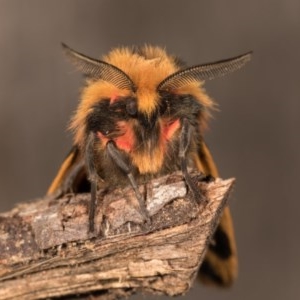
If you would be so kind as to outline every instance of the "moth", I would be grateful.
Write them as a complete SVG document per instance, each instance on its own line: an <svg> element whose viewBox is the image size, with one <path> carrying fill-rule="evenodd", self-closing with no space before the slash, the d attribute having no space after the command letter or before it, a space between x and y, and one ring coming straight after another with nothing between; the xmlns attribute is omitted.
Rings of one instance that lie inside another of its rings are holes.
<svg viewBox="0 0 300 300"><path fill-rule="evenodd" d="M204 80L216 78L239 69L251 59L251 52L236 57L211 63L187 67L183 61L177 57L169 54L163 48L146 45L141 47L127 47L114 49L100 60L89 57L70 48L63 43L63 50L72 63L84 74L86 81L78 107L71 120L70 127L74 135L74 146L62 164L48 191L49 196L69 193L91 192L90 219L90 231L94 231L94 214L97 190L114 188L131 185L135 192L139 205L139 211L145 222L149 221L143 198L138 189L138 185L156 177L168 174L177 170L181 170L186 183L196 199L200 202L203 198L191 179L187 168L197 169L207 176L218 177L218 172L209 150L203 138L203 134L215 104L203 88ZM229 208L226 207L220 221L199 272L201 279L206 283L212 283L222 286L230 286L237 275L237 252L232 221Z"/></svg>

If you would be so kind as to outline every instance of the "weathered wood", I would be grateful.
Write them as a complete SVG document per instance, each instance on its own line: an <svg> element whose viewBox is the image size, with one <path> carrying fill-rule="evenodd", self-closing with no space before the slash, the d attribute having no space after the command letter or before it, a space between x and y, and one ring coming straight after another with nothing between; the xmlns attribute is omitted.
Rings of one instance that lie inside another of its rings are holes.
<svg viewBox="0 0 300 300"><path fill-rule="evenodd" d="M225 181L218 179L209 183L201 182L200 177L194 174L194 180L198 182L199 187L209 200L199 205L186 194L186 187L180 174L176 173L152 181L140 190L147 195L147 208L151 218L151 224L144 224L135 208L136 200L131 188L117 190L101 198L96 215L97 233L92 234L88 233L88 203L91 197L87 194L69 195L61 199L55 200L47 198L20 204L9 212L0 214L0 299L41 299L79 294L97 293L99 299L115 299L138 291L159 294L176 295L186 293L192 284L205 253L206 247L222 211L234 182L233 178Z"/></svg>

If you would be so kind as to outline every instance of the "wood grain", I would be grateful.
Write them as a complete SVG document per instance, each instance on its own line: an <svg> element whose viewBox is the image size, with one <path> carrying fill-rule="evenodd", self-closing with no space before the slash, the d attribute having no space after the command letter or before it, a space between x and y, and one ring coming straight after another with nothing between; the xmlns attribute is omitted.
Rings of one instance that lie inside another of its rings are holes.
<svg viewBox="0 0 300 300"><path fill-rule="evenodd" d="M43 299L55 297L82 295L82 299L93 293L95 299L118 299L136 292L158 294L177 295L186 293L192 285L212 234L215 228L234 183L234 179L223 180L219 179L209 183L202 182L199 174L193 174L193 178L208 200L206 203L197 204L188 193L182 177L177 173L156 179L141 187L141 192L147 195L147 207L151 220L151 224L144 224L136 208L136 199L131 188L116 190L102 198L98 205L96 216L96 232L92 234L88 232L88 206L90 194L71 194L56 200L47 197L20 204L10 211L0 214L0 299Z"/></svg>

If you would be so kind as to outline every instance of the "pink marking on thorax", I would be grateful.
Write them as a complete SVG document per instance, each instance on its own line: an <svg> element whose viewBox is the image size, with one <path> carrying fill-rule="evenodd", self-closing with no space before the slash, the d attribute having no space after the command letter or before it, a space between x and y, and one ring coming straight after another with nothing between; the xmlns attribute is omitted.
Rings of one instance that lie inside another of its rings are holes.
<svg viewBox="0 0 300 300"><path fill-rule="evenodd" d="M163 139L170 140L174 134L180 126L180 122L179 119L178 119L171 123L167 123L163 124L162 129L162 133Z"/></svg>
<svg viewBox="0 0 300 300"><path fill-rule="evenodd" d="M104 145L106 145L108 141L114 141L116 145L119 149L123 150L128 153L132 151L135 143L135 140L133 132L130 125L129 126L127 122L121 121L119 123L118 121L116 125L119 129L121 133L122 132L120 136L113 138L109 138L100 132L97 132L97 135Z"/></svg>
<svg viewBox="0 0 300 300"><path fill-rule="evenodd" d="M119 96L116 94L112 94L110 98L110 104L112 104L117 100Z"/></svg>

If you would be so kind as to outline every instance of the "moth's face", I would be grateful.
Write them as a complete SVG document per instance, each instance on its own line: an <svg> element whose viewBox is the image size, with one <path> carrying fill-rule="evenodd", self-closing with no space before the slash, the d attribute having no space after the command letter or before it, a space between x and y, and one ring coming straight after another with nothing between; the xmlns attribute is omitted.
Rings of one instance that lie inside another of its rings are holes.
<svg viewBox="0 0 300 300"><path fill-rule="evenodd" d="M154 173L159 171L162 167L165 156L170 155L174 149L174 145L178 143L180 137L181 123L183 118L189 119L191 124L198 124L198 120L201 110L201 106L199 102L190 95L178 95L165 92L159 94L157 104L149 115L139 110L138 103L139 99L133 96L121 97L116 97L108 99L102 99L94 105L87 117L86 122L86 132L94 132L99 140L100 148L105 149L106 143L113 140L117 148L126 152L131 159L133 164L138 168L140 173Z"/></svg>
<svg viewBox="0 0 300 300"><path fill-rule="evenodd" d="M87 86L83 91L81 101L72 121L71 127L75 132L75 144L84 145L88 135L93 132L97 138L99 151L105 151L106 144L111 141L130 158L132 164L137 167L141 174L159 172L163 165L166 158L173 159L178 151L178 146L183 118L187 119L198 134L201 123L205 123L207 115L206 111L213 103L200 87L200 83L189 76L190 72L179 74L180 65L174 57L167 55L165 51L159 48L145 47L136 52L126 48L113 51L104 59L111 68L104 64L102 76L107 80L93 78L87 82ZM190 76L194 76L193 69Z"/></svg>
<svg viewBox="0 0 300 300"><path fill-rule="evenodd" d="M132 155L133 162L145 164L144 160L137 157L149 157L151 164L157 161L156 167L140 167L142 171L158 169L165 154L169 142L175 139L181 126L181 121L183 117L187 119L192 127L198 126L198 131L204 127L213 103L201 87L203 80L218 77L237 70L250 60L251 52L230 59L202 65L198 65L186 68L180 60L172 55L168 55L163 48L148 46L133 48L116 48L101 60L93 59L71 49L67 46L63 45L66 54L72 61L89 79L83 92L81 101L69 127L75 132L74 143L82 148L90 131L95 132L103 148L109 139L113 139L118 148Z"/></svg>

